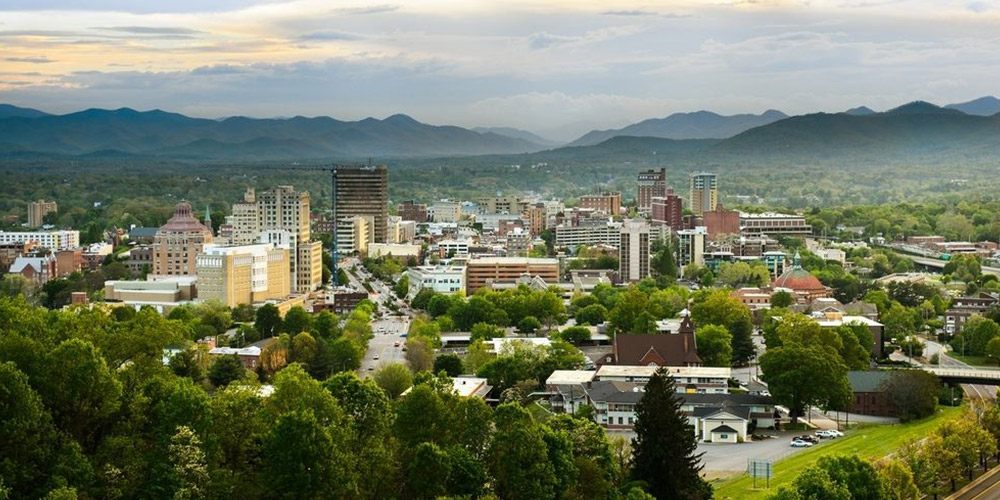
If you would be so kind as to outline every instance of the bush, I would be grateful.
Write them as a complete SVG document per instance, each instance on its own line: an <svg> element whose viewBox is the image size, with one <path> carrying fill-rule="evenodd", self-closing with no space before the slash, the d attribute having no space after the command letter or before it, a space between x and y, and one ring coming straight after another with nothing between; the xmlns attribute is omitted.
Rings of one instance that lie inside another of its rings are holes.
<svg viewBox="0 0 1000 500"><path fill-rule="evenodd" d="M564 341L576 344L589 341L591 338L591 333L589 328L582 326L573 326L563 330L557 335Z"/></svg>
<svg viewBox="0 0 1000 500"><path fill-rule="evenodd" d="M526 316L517 324L518 330L522 333L534 333L542 326L539 320L533 316Z"/></svg>

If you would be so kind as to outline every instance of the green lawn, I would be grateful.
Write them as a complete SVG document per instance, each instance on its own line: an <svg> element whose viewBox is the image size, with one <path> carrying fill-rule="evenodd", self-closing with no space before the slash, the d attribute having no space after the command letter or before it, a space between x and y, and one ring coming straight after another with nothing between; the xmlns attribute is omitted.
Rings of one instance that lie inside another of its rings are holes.
<svg viewBox="0 0 1000 500"><path fill-rule="evenodd" d="M963 355L950 351L946 356L965 363L972 366L978 366L992 368L997 368L997 363L988 359L986 356Z"/></svg>
<svg viewBox="0 0 1000 500"><path fill-rule="evenodd" d="M919 421L896 425L877 425L864 427L851 431L844 438L828 441L795 454L774 464L774 475L771 480L771 490L752 489L752 478L746 475L715 484L715 500L762 499L779 486L789 483L803 470L814 463L822 456L841 454L855 454L867 458L880 458L892 453L904 440L912 436L926 436L942 419L958 414L961 408L950 408L940 407L940 411L935 415ZM762 483L758 480L758 486Z"/></svg>

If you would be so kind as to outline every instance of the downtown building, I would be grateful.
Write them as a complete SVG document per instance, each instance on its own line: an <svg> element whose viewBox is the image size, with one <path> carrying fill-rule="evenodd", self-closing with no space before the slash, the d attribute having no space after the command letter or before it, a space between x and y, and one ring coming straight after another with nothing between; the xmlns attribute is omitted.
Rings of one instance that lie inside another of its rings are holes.
<svg viewBox="0 0 1000 500"><path fill-rule="evenodd" d="M590 209L602 212L609 215L619 215L621 212L622 199L621 192L616 191L614 192L608 192L596 195L591 195L581 196L579 200L579 207L586 209Z"/></svg>
<svg viewBox="0 0 1000 500"><path fill-rule="evenodd" d="M645 221L627 220L622 226L620 230L619 263L619 279L624 282L637 282L650 275L650 227Z"/></svg>
<svg viewBox="0 0 1000 500"><path fill-rule="evenodd" d="M159 276L196 276L196 257L203 252L205 245L213 243L213 232L193 216L191 205L182 201L175 206L173 215L166 224L158 229L153 239L152 248L152 259L151 274Z"/></svg>
<svg viewBox="0 0 1000 500"><path fill-rule="evenodd" d="M360 216L372 218L371 232L374 243L387 243L388 206L387 185L387 167L383 165L372 166L366 165L342 165L337 167L336 176L336 218L340 218Z"/></svg>
<svg viewBox="0 0 1000 500"><path fill-rule="evenodd" d="M651 224L655 226L665 226L675 231L683 228L682 207L683 201L681 197L675 194L672 189L667 189L664 196L656 196L651 199Z"/></svg>
<svg viewBox="0 0 1000 500"><path fill-rule="evenodd" d="M23 245L28 243L32 243L36 246L52 250L61 250L75 248L80 246L79 230L55 230L53 231L17 232L10 232L0 231L0 245Z"/></svg>
<svg viewBox="0 0 1000 500"><path fill-rule="evenodd" d="M50 213L54 213L58 211L57 203L53 201L49 202L40 199L36 201L28 203L27 212L27 222L28 226L33 228L40 227L44 224L44 216Z"/></svg>
<svg viewBox="0 0 1000 500"><path fill-rule="evenodd" d="M639 173L637 179L637 207L639 212L643 213L647 213L651 210L653 198L668 196L667 195L666 168L661 168L657 170L650 169Z"/></svg>
<svg viewBox="0 0 1000 500"><path fill-rule="evenodd" d="M689 200L692 213L700 217L705 212L715 211L718 202L718 179L716 174L710 173L695 173L689 175L690 187L690 196Z"/></svg>
<svg viewBox="0 0 1000 500"><path fill-rule="evenodd" d="M248 245L221 247L210 245L196 258L198 300L215 300L231 308L241 304L252 304L272 300L282 299L291 293L288 249L266 244L253 244Z"/></svg>

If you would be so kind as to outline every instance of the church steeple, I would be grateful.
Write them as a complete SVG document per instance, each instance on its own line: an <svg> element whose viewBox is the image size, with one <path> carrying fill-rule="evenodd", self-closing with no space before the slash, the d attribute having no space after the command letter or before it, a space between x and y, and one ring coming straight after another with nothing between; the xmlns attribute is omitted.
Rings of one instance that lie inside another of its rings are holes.
<svg viewBox="0 0 1000 500"><path fill-rule="evenodd" d="M797 269L801 269L801 258L800 254L797 250L793 258L793 268Z"/></svg>
<svg viewBox="0 0 1000 500"><path fill-rule="evenodd" d="M210 205L206 205L206 208L204 220L204 224L209 227L211 227L211 221L212 223L210 212Z"/></svg>

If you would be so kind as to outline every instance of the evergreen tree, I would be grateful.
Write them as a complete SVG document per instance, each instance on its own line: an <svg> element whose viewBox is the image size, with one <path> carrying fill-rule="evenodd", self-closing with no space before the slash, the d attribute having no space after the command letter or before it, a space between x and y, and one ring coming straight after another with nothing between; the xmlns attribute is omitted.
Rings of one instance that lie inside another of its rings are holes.
<svg viewBox="0 0 1000 500"><path fill-rule="evenodd" d="M659 500L702 500L712 498L712 488L699 476L701 455L696 453L697 441L693 431L681 409L681 402L676 394L673 380L661 367L646 384L644 394L636 406L637 421L634 427L636 435L632 442L635 479L645 481L649 486L649 492Z"/></svg>

